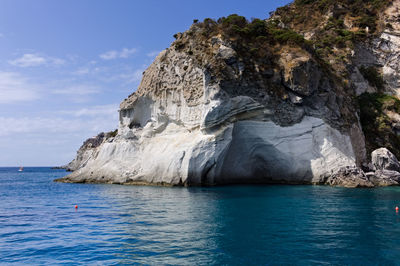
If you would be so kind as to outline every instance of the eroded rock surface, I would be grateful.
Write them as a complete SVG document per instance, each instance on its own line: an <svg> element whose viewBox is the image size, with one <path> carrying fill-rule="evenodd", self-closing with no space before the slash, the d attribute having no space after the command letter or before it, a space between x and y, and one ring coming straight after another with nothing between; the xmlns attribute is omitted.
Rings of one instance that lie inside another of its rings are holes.
<svg viewBox="0 0 400 266"><path fill-rule="evenodd" d="M399 172L400 170L400 164L396 157L387 149L385 148L381 148L372 152L371 156L372 158L372 163L375 171L376 170L384 170L395 171Z"/></svg>
<svg viewBox="0 0 400 266"><path fill-rule="evenodd" d="M375 41L375 46L354 50L354 66L341 64L341 71L349 71L349 80L342 80L335 69L326 65L316 54L303 44L274 43L249 51L238 39L225 37L223 33L211 30L217 25L206 21L202 25L194 24L188 32L176 34L177 39L171 47L161 52L145 72L139 88L121 103L118 134L112 138L99 137L83 145L70 167L74 172L59 181L68 182L99 182L129 184L183 185L211 185L251 183L323 184L350 187L368 187L399 184L399 176L394 159L387 154L375 153L376 172L364 173L359 167L368 163L364 136L360 123L357 104L353 99L361 93L377 91L360 72L361 66L380 62L389 69L384 75L397 90L396 74L388 75L398 68L393 59L397 55L390 50L399 48L392 45L397 42L384 31ZM286 26L280 21L278 25L278 30L284 31ZM384 41L390 37L391 44L384 45ZM251 41L258 42L263 38L257 38ZM309 38L316 38L314 33Z"/></svg>
<svg viewBox="0 0 400 266"><path fill-rule="evenodd" d="M328 184L334 186L341 186L350 188L363 187L374 187L377 183L378 181L374 184L366 174L360 169L356 167L342 167L336 172L329 176L325 182L325 184ZM378 177L375 179L379 179Z"/></svg>
<svg viewBox="0 0 400 266"><path fill-rule="evenodd" d="M376 186L392 186L399 185L400 181L400 173L396 171L384 170L376 170L378 171L366 173L366 175L371 182Z"/></svg>
<svg viewBox="0 0 400 266"><path fill-rule="evenodd" d="M88 161L94 156L97 149L102 143L108 140L108 141L112 141L111 133L106 133L102 132L95 136L86 140L78 150L76 158L68 164L62 167L68 171L74 171L81 168L85 166Z"/></svg>
<svg viewBox="0 0 400 266"><path fill-rule="evenodd" d="M204 69L183 53L169 49L160 54L152 65L146 70L141 84L137 92L121 103L120 122L117 137L107 141L101 141L101 145L84 145L73 162L77 169L63 180L70 182L106 182L140 184L144 183L178 185L211 185L241 183L286 183L301 184L322 183L327 173L335 172L343 166L355 167L357 163L349 128L341 130L336 128L340 120L339 104L334 101L330 105L322 104L330 98L319 98L316 94L320 90L332 90L319 84L320 76L314 76L314 67L307 68L294 79L294 84L307 88L313 83L312 90L300 93L307 103L307 97L314 97L312 104L293 104L289 98L280 99L273 95L266 94L261 98L255 97L245 91L240 95L230 94L221 88L221 81L210 79L209 69ZM219 47L217 56L233 59L235 54L223 45L222 53ZM316 113L318 107L321 111L317 117L309 115ZM240 78L240 75L230 77L234 80ZM315 106L317 101L321 102L321 106ZM299 80L305 79L305 83L301 84ZM289 90L295 90L292 86Z"/></svg>

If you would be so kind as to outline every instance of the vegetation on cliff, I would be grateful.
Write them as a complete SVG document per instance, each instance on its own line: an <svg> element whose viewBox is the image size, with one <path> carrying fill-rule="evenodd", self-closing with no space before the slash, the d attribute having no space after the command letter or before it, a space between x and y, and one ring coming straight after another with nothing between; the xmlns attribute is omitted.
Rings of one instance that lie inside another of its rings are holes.
<svg viewBox="0 0 400 266"><path fill-rule="evenodd" d="M339 1L323 0L316 1L308 0L297 0L292 3L279 9L266 20L256 19L248 20L242 16L235 14L215 20L208 18L201 22L195 20L190 30L175 35L176 40L173 45L176 50L185 53L196 61L203 68L212 68L213 79L228 80L232 81L226 87L229 94L240 95L245 87L246 95L259 99L265 98L266 94L275 96L285 101L293 91L282 81L281 72L290 73L296 66L295 60L285 58L288 54L294 58L306 58L321 71L324 78L324 87L330 87L340 99L335 100L340 103L341 120L349 125L354 122L353 115L356 111L357 103L354 99L348 70L356 43L364 41L379 31L379 12L388 5L390 1L371 1L343 0ZM230 47L235 51L236 59L228 60L221 60L218 49L222 43ZM229 66L236 66L239 70L241 77L233 81L232 77L232 71L228 72ZM372 69L366 68L363 74L371 76L375 74ZM370 80L373 86L382 87L378 79ZM321 86L319 93L324 93Z"/></svg>
<svg viewBox="0 0 400 266"><path fill-rule="evenodd" d="M228 66L231 66L241 70L241 78L234 78L236 81L226 86L227 92L231 94L238 94L243 88L252 87L246 93L253 97L262 97L266 94L272 93L281 97L285 97L285 92L280 81L273 78L281 71L278 62L284 48L288 53L290 48L292 53L308 54L308 58L313 56L306 51L311 50L311 47L304 37L292 30L279 27L278 22L255 19L248 21L245 17L234 14L227 17L223 17L217 20L207 18L202 22L196 22L192 25L191 29L184 33L179 33L175 35L176 40L173 45L176 50L187 53L192 58L203 68L212 68L213 79L228 80L232 80L232 74ZM221 44L227 45L233 49L235 54L231 59L224 60L219 55L219 49Z"/></svg>
<svg viewBox="0 0 400 266"><path fill-rule="evenodd" d="M179 33L175 35L176 40L173 45L177 51L185 52L194 59L203 68L213 68L214 79L228 80L232 78L232 74L228 70L227 66L235 66L240 69L242 78L226 87L247 87L251 84L252 90L246 91L251 96L258 97L257 95L273 94L284 99L288 97L286 92L279 78L282 67L278 64L282 54L295 54L299 57L306 57L313 61L320 60L314 54L312 43L306 40L304 36L288 28L281 27L278 20L269 20L253 19L250 21L244 17L233 13L232 15L215 20L207 18L202 22L196 21L188 31L184 33ZM218 49L222 43L234 49L236 59L228 60L221 60ZM231 91L234 95L236 92ZM322 62L317 63L322 65Z"/></svg>
<svg viewBox="0 0 400 266"><path fill-rule="evenodd" d="M194 21L194 25L187 33L189 37L197 37L205 47L211 37L218 36L225 40L230 42L242 58L252 58L254 62L259 58L266 58L265 64L273 64L276 58L280 56L282 46L287 46L293 48L299 48L306 51L324 68L338 76L345 86L349 83L347 65L351 63L351 58L354 53L355 44L368 39L381 31L384 26L380 20L379 15L383 9L389 5L391 1L387 0L342 0L338 1L328 0L295 0L293 3L277 9L268 20L254 19L249 21L244 17L235 14L215 20L207 18L202 22ZM176 49L184 50L188 42L183 38L183 34L175 34L176 40L175 45ZM191 54L195 54L192 46L187 52ZM208 61L201 57L200 62ZM201 32L202 38L196 35ZM256 65L263 65L258 61Z"/></svg>
<svg viewBox="0 0 400 266"><path fill-rule="evenodd" d="M309 22L315 26L319 26L320 20L314 20L311 18L317 18L318 15L325 15L329 12L331 16L336 19L350 19L353 27L364 28L368 27L371 32L374 32L377 28L378 16L381 10L387 6L392 1L386 0L295 0L293 6L294 9L288 9L289 6L282 7L276 12L280 13L285 11L289 11L284 15L285 21L284 22L289 23L294 26L298 26L307 28ZM307 17L307 15L311 15L311 17ZM339 25L338 26L343 27L343 25Z"/></svg>
<svg viewBox="0 0 400 266"><path fill-rule="evenodd" d="M385 147L392 151L400 159L400 136L398 135L400 132L400 124L398 124L400 117L398 114L400 113L400 100L395 97L383 94L384 93L372 93L374 94L364 93L358 97L360 112L360 119L366 139L366 147L369 155L374 150L381 147Z"/></svg>
<svg viewBox="0 0 400 266"><path fill-rule="evenodd" d="M375 87L379 92L382 92L384 89L385 82L382 76L379 72L376 67L372 66L366 67L361 65L360 70L361 73L371 86Z"/></svg>
<svg viewBox="0 0 400 266"><path fill-rule="evenodd" d="M331 66L341 76L347 78L347 73L346 65L351 63L351 57L353 53L354 45L358 42L364 41L380 32L384 26L380 20L379 14L392 2L388 0L341 0L337 1L331 0L295 0L293 4L278 8L273 17L280 20L285 26L305 36L311 42L316 53Z"/></svg>
<svg viewBox="0 0 400 266"><path fill-rule="evenodd" d="M384 23L381 15L383 11L393 1L385 0L296 0L292 3L277 9L268 20L254 19L250 21L243 17L236 14L214 20L208 18L201 22L195 21L191 29L186 34L176 34L175 48L186 52L190 55L195 55L197 60L205 65L218 65L213 48L215 37L229 43L243 61L247 74L251 77L257 72L262 74L265 87L269 87L269 93L273 93L284 99L286 94L281 84L273 82L273 73L279 70L278 62L283 54L296 54L301 57L305 54L315 61L336 86L336 92L344 96L346 102L341 107L352 113L350 106L358 107L362 125L366 138L368 153L379 147L388 147L400 158L400 140L393 127L393 116L388 116L388 112L400 113L399 102L397 98L383 94L385 84L380 69L375 66L360 66L359 70L370 86L375 87L379 93L373 94L364 94L354 101L354 92L351 88L349 66L351 66L357 44L367 44L386 28L391 26ZM224 73L224 65L219 65L219 72Z"/></svg>

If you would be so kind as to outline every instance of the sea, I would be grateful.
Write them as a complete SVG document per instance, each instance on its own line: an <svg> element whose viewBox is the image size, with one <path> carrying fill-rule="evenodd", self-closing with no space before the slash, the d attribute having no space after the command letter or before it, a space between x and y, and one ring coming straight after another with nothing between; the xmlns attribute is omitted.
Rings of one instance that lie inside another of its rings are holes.
<svg viewBox="0 0 400 266"><path fill-rule="evenodd" d="M56 183L52 181L68 174L63 170L53 170L48 167L32 168L28 167L19 173L17 167L0 168L0 265L228 265L400 265L400 216L394 209L400 202L400 187L365 189L351 189L322 186L263 186L181 187L130 186L106 184L74 184Z"/></svg>

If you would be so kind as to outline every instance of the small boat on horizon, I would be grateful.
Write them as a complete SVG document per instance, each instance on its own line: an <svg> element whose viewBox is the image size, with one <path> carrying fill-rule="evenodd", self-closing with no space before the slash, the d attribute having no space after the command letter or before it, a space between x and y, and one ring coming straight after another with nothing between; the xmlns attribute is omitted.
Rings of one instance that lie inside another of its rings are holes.
<svg viewBox="0 0 400 266"><path fill-rule="evenodd" d="M24 170L24 167L21 166L18 171L21 172Z"/></svg>

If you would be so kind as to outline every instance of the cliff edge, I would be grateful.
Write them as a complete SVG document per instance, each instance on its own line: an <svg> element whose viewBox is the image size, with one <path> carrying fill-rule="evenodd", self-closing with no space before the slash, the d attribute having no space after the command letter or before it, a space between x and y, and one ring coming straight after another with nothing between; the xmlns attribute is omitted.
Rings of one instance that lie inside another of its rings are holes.
<svg viewBox="0 0 400 266"><path fill-rule="evenodd" d="M279 9L267 20L256 19L249 21L239 15L231 15L217 20L207 19L202 22L195 21L189 30L175 35L176 41L167 49L161 52L144 73L139 88L120 104L119 130L111 135L100 135L84 144L69 168L74 172L59 181L66 182L101 182L127 184L187 185L210 185L256 183L315 184L341 185L350 187L398 184L396 171L372 167L370 154L375 148L388 147L398 157L397 137L397 120L400 126L399 102L396 96L400 95L397 56L400 52L398 39L400 27L396 16L400 1L361 1L355 10L353 1L297 1Z"/></svg>

